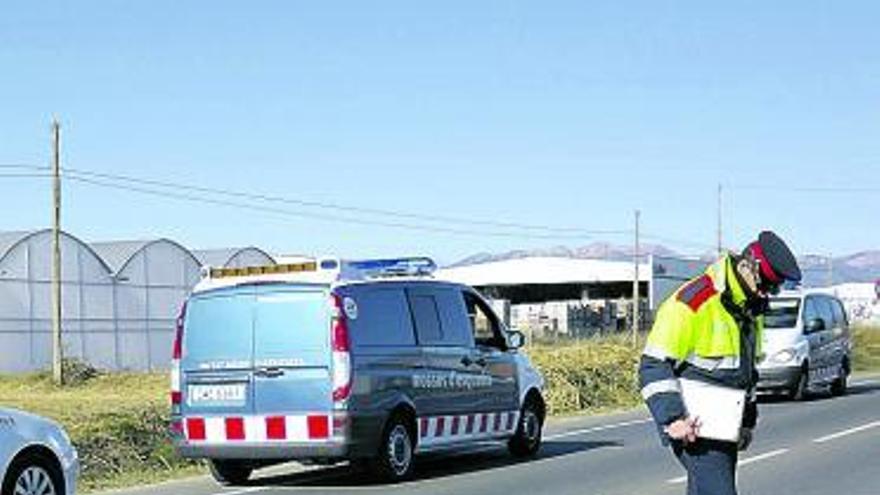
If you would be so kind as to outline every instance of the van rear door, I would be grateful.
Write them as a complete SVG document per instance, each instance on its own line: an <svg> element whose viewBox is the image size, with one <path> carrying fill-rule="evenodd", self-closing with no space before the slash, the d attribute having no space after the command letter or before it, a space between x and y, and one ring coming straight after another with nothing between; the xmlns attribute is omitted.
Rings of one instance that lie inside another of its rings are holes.
<svg viewBox="0 0 880 495"><path fill-rule="evenodd" d="M253 288L238 288L193 296L188 302L183 335L183 354L181 363L183 400L181 412L185 415L225 415L230 414L245 415L253 412L253 323L252 314L255 297Z"/></svg>
<svg viewBox="0 0 880 495"><path fill-rule="evenodd" d="M327 286L291 285L277 286L258 286L255 293L253 319L254 325L254 399L255 409L258 414L327 413L332 409L332 356L330 339L331 309L329 303L330 292Z"/></svg>

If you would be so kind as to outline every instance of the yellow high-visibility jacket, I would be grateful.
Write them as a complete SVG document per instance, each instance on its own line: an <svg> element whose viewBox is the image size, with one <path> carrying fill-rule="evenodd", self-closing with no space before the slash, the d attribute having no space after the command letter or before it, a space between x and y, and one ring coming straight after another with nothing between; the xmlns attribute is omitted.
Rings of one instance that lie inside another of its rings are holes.
<svg viewBox="0 0 880 495"><path fill-rule="evenodd" d="M678 386L679 376L749 391L749 396L742 426L753 427L757 418L754 396L754 387L757 381L755 364L760 351L763 319L748 309L745 294L734 272L735 256L727 254L709 266L703 274L688 281L663 303L658 311L641 359L639 373L641 392L660 430L664 443L668 440L662 431L665 426L686 414Z"/></svg>

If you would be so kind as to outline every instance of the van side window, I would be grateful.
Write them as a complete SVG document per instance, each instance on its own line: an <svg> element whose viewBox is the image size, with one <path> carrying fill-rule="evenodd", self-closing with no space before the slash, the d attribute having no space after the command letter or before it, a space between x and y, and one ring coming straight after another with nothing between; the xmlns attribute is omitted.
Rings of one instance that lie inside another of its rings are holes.
<svg viewBox="0 0 880 495"><path fill-rule="evenodd" d="M809 325L812 320L820 317L816 304L814 297L807 297L805 301L804 307L803 320L804 328Z"/></svg>
<svg viewBox="0 0 880 495"><path fill-rule="evenodd" d="M472 348L474 345L474 339L466 314L466 307L461 296L461 292L452 288L442 288L435 291L434 293L440 314L440 319L444 341L442 345Z"/></svg>
<svg viewBox="0 0 880 495"><path fill-rule="evenodd" d="M357 317L348 321L352 331L351 336L354 344L360 346L415 346L415 336L403 289L397 288L358 288L353 292L353 297L357 305Z"/></svg>
<svg viewBox="0 0 880 495"><path fill-rule="evenodd" d="M443 334L436 301L434 295L424 294L411 294L409 298L410 305L415 323L418 336L419 343L423 345L442 345L443 339Z"/></svg>
<svg viewBox="0 0 880 495"><path fill-rule="evenodd" d="M499 325L494 315L488 307L478 297L465 291L464 296L468 314L475 342L478 346L493 347L504 349L505 347L502 337Z"/></svg>
<svg viewBox="0 0 880 495"><path fill-rule="evenodd" d="M829 330L835 327L834 315L830 298L823 296L817 298L817 307L819 311L819 316L824 320L826 329Z"/></svg>
<svg viewBox="0 0 880 495"><path fill-rule="evenodd" d="M474 343L467 320L465 306L459 291L450 287L433 286L407 289L411 309L420 345L451 347L473 347Z"/></svg>
<svg viewBox="0 0 880 495"><path fill-rule="evenodd" d="M840 300L836 299L832 299L831 302L835 320L835 326L840 327L844 327L848 326L848 323L845 311Z"/></svg>

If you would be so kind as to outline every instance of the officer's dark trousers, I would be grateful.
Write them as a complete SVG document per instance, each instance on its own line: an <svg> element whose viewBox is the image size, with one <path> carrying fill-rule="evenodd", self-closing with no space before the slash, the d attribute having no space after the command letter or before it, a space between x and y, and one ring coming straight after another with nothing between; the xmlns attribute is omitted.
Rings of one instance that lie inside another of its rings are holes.
<svg viewBox="0 0 880 495"><path fill-rule="evenodd" d="M674 453L686 470L688 475L688 484L687 495L736 495L735 473L737 460L737 444L729 442L721 442L702 439L698 439L696 443L683 447L677 441L673 448Z"/></svg>

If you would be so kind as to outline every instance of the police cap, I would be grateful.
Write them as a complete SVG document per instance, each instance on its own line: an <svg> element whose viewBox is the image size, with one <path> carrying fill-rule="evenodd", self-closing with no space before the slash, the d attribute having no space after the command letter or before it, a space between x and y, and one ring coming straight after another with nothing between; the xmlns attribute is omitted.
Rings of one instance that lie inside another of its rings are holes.
<svg viewBox="0 0 880 495"><path fill-rule="evenodd" d="M771 231L764 231L759 234L758 240L750 244L746 249L760 264L761 278L772 285L780 285L785 281L800 282L802 276L795 256L781 238Z"/></svg>

